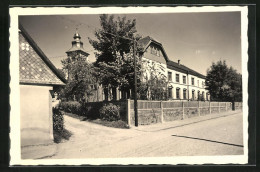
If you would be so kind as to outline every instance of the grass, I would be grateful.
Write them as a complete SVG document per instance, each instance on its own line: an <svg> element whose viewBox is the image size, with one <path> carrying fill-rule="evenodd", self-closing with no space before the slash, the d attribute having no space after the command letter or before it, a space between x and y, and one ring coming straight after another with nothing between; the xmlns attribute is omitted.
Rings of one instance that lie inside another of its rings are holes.
<svg viewBox="0 0 260 172"><path fill-rule="evenodd" d="M115 121L109 121L98 119L94 120L89 121L91 122L105 126L109 127L118 128L129 129L129 127L125 122L121 120Z"/></svg>
<svg viewBox="0 0 260 172"><path fill-rule="evenodd" d="M55 143L60 143L64 140L69 140L70 136L71 138L72 133L69 131L65 129L64 130L60 132L54 131L53 130L54 140Z"/></svg>
<svg viewBox="0 0 260 172"><path fill-rule="evenodd" d="M101 125L109 127L118 128L129 129L129 126L125 123L127 122L121 121L123 120L113 121L108 121L100 119L89 119L83 116L81 116L74 114L65 112L63 112L67 115L74 118L78 119L82 121L86 121Z"/></svg>

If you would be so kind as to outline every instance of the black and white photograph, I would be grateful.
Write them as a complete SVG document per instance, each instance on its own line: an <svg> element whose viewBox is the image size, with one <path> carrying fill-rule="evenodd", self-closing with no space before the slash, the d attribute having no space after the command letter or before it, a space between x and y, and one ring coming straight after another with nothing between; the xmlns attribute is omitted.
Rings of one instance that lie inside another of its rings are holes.
<svg viewBox="0 0 260 172"><path fill-rule="evenodd" d="M107 7L94 8L88 7L72 8L54 7L28 8L10 7L10 71L11 75L10 88L10 113L11 165L77 165L86 164L93 165L116 164L126 165L131 164L225 164L229 163L244 164L248 163L248 95L247 91L248 77L247 63L248 59L247 26L247 6L227 6L223 7L204 6L202 7Z"/></svg>

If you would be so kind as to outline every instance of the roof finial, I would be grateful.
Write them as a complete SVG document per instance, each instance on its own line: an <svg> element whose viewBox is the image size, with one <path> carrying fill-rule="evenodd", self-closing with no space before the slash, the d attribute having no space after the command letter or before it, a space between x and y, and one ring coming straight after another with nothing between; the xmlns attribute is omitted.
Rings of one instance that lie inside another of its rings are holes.
<svg viewBox="0 0 260 172"><path fill-rule="evenodd" d="M81 38L78 32L78 27L76 27L76 31L74 35L74 39L81 39Z"/></svg>

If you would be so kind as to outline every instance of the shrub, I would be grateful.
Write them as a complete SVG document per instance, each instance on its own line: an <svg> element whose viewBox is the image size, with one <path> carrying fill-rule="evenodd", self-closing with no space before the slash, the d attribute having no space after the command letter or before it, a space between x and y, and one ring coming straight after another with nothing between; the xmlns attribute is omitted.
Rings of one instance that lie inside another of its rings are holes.
<svg viewBox="0 0 260 172"><path fill-rule="evenodd" d="M62 132L64 128L64 121L63 114L60 110L59 107L53 107L53 128L54 132Z"/></svg>
<svg viewBox="0 0 260 172"><path fill-rule="evenodd" d="M61 102L59 105L59 106L61 109L62 110L66 112L67 112L79 115L84 115L85 113L84 109L83 108L79 102L75 101L69 101L67 102Z"/></svg>
<svg viewBox="0 0 260 172"><path fill-rule="evenodd" d="M99 112L100 114L101 119L109 121L118 121L120 118L120 107L115 105L111 103L107 104L105 104L100 110Z"/></svg>
<svg viewBox="0 0 260 172"><path fill-rule="evenodd" d="M84 103L83 102L82 107L84 110L84 116L88 118L89 119L96 119L100 118L100 110L103 106L103 102L87 102L89 103Z"/></svg>
<svg viewBox="0 0 260 172"><path fill-rule="evenodd" d="M53 107L53 130L54 142L56 143L60 143L63 139L68 140L72 134L67 130L65 129L64 125L64 121L63 112L61 112L59 106L55 107Z"/></svg>

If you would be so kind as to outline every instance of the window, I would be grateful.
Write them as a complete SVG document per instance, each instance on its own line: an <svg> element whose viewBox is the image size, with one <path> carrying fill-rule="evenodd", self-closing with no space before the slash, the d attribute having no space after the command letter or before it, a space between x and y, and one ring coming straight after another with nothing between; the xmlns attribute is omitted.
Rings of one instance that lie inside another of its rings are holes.
<svg viewBox="0 0 260 172"><path fill-rule="evenodd" d="M170 98L171 100L172 96L172 88L168 88L168 98Z"/></svg>
<svg viewBox="0 0 260 172"><path fill-rule="evenodd" d="M168 81L172 81L172 72L168 72Z"/></svg>
<svg viewBox="0 0 260 172"><path fill-rule="evenodd" d="M186 84L186 76L183 76L183 84Z"/></svg>
<svg viewBox="0 0 260 172"><path fill-rule="evenodd" d="M160 50L157 48L151 45L150 47L151 51L151 54L158 56L160 56Z"/></svg>
<svg viewBox="0 0 260 172"><path fill-rule="evenodd" d="M186 99L186 89L183 89L183 99Z"/></svg>
<svg viewBox="0 0 260 172"><path fill-rule="evenodd" d="M176 74L176 82L179 82L179 74Z"/></svg>
<svg viewBox="0 0 260 172"><path fill-rule="evenodd" d="M198 96L197 97L199 101L200 99L200 91L198 91Z"/></svg>
<svg viewBox="0 0 260 172"><path fill-rule="evenodd" d="M193 86L194 84L194 78L191 78L192 84Z"/></svg>
<svg viewBox="0 0 260 172"><path fill-rule="evenodd" d="M180 88L176 88L176 99L180 99Z"/></svg>
<svg viewBox="0 0 260 172"><path fill-rule="evenodd" d="M156 54L159 58L160 56L160 50L158 49L156 49Z"/></svg>
<svg viewBox="0 0 260 172"><path fill-rule="evenodd" d="M195 92L193 89L192 94L192 100L196 99L195 98L195 94L194 96Z"/></svg>
<svg viewBox="0 0 260 172"><path fill-rule="evenodd" d="M201 96L201 100L204 101L205 100L204 95L204 91L203 91Z"/></svg>

